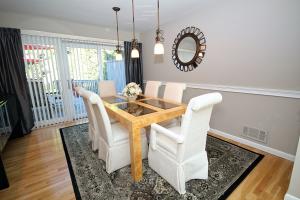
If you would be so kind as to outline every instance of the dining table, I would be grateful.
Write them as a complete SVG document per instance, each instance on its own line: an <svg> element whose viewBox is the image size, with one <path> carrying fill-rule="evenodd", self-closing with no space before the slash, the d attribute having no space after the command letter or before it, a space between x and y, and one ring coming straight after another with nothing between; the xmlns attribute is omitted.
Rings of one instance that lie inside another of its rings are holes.
<svg viewBox="0 0 300 200"><path fill-rule="evenodd" d="M102 97L106 110L110 117L112 117L119 122L129 130L130 155L131 157L131 175L134 182L139 182L142 178L142 157L141 134L141 129L148 127L153 123L157 123L170 120L179 117L184 114L187 105L180 103L155 97L148 97L143 95L139 95L134 101L128 101L128 98L121 95L116 95L114 96Z"/></svg>

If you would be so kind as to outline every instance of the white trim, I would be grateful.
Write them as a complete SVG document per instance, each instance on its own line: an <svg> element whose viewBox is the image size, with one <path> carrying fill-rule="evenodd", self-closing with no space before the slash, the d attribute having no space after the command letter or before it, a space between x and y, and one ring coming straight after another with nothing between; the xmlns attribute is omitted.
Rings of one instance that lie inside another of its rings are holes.
<svg viewBox="0 0 300 200"><path fill-rule="evenodd" d="M210 132L211 132L221 136L232 140L238 142L255 148L263 151L280 157L288 160L293 161L295 160L295 156L284 152L270 147L265 146L249 140L232 135L216 129L212 129L211 127Z"/></svg>
<svg viewBox="0 0 300 200"><path fill-rule="evenodd" d="M300 200L300 199L290 194L286 193L284 199L285 200Z"/></svg>
<svg viewBox="0 0 300 200"><path fill-rule="evenodd" d="M94 43L105 45L117 45L117 41L115 40L104 39L96 38L81 36L72 35L56 33L40 31L30 30L21 30L21 34L25 35L40 36L55 37L70 41L74 41L73 40L85 42ZM120 41L121 46L123 46L123 41Z"/></svg>
<svg viewBox="0 0 300 200"><path fill-rule="evenodd" d="M249 94L260 95L269 96L280 97L291 98L300 99L300 91L296 90L284 90L280 89L260 88L255 88L249 87L235 86L223 85L211 84L191 83L186 83L188 88L202 89L206 90L210 90L221 91L238 93ZM162 84L164 85L167 83L163 81ZM146 83L146 81L143 82Z"/></svg>

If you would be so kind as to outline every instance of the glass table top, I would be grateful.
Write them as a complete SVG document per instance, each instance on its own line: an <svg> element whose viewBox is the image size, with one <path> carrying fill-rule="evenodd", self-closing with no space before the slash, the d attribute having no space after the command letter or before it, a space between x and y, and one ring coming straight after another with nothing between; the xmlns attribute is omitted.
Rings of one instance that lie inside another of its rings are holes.
<svg viewBox="0 0 300 200"><path fill-rule="evenodd" d="M111 96L109 97L102 97L101 99L106 102L111 104L118 103L128 102L128 101L125 96L124 98L125 99L114 96ZM137 100L141 100L147 98L147 97L139 95L138 95L136 99Z"/></svg>
<svg viewBox="0 0 300 200"><path fill-rule="evenodd" d="M147 98L147 97L139 95L138 95L136 100L139 100Z"/></svg>
<svg viewBox="0 0 300 200"><path fill-rule="evenodd" d="M145 107L134 103L123 103L125 104L121 104L117 105L118 108L123 110L135 116L140 116L156 112L156 111Z"/></svg>
<svg viewBox="0 0 300 200"><path fill-rule="evenodd" d="M120 103L127 102L127 100L125 99L120 98L113 96L109 97L103 97L102 100L106 102L111 104L116 103Z"/></svg>
<svg viewBox="0 0 300 200"><path fill-rule="evenodd" d="M176 107L178 107L178 105L162 101L163 100L153 99L149 99L147 100L143 100L140 102L147 104L163 109L168 109Z"/></svg>

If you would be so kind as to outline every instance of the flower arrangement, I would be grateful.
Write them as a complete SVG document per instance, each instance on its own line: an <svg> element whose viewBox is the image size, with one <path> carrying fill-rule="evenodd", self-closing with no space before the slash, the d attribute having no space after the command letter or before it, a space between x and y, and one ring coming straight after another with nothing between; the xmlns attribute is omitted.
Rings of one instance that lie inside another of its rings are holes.
<svg viewBox="0 0 300 200"><path fill-rule="evenodd" d="M124 96L129 98L131 97L135 97L142 93L142 91L138 84L137 84L133 82L132 82L128 84L127 84L125 88L124 88L122 92Z"/></svg>

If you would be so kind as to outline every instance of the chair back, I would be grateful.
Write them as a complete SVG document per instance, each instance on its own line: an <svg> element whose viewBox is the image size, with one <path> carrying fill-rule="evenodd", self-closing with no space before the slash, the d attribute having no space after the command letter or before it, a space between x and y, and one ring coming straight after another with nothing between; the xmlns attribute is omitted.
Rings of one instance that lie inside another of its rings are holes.
<svg viewBox="0 0 300 200"><path fill-rule="evenodd" d="M222 102L222 95L219 93L208 93L210 94L205 94L191 99L188 105L184 116L182 120L181 132L184 136L184 142L180 152L179 153L181 157L180 160L187 159L192 156L202 151L205 151L206 144L207 132L210 128L209 124L213 107L216 104Z"/></svg>
<svg viewBox="0 0 300 200"><path fill-rule="evenodd" d="M90 97L92 93L92 92L89 91L84 89L85 88L79 87L75 87L74 89L78 95L82 97L83 99L83 100L87 114L90 125L94 128L95 128L95 118L94 114L92 110L92 106L88 100Z"/></svg>
<svg viewBox="0 0 300 200"><path fill-rule="evenodd" d="M99 134L102 139L109 145L107 146L111 146L113 142L112 131L111 123L110 122L109 117L104 106L103 102L100 97L96 93L92 93L89 99L89 100L92 105L93 112L95 116L96 122L95 124L96 128L95 128Z"/></svg>
<svg viewBox="0 0 300 200"><path fill-rule="evenodd" d="M99 84L99 88L98 86L99 91L98 92L101 98L102 97L115 96L117 93L115 85L115 82L111 80L107 80L103 81L100 81Z"/></svg>
<svg viewBox="0 0 300 200"><path fill-rule="evenodd" d="M174 101L174 102L181 103L182 101L183 92L186 88L186 84L184 83L176 83L168 82L166 85L164 93L163 99Z"/></svg>
<svg viewBox="0 0 300 200"><path fill-rule="evenodd" d="M147 81L144 95L146 96L153 97L158 97L158 94L160 86L161 86L161 82L159 81Z"/></svg>

